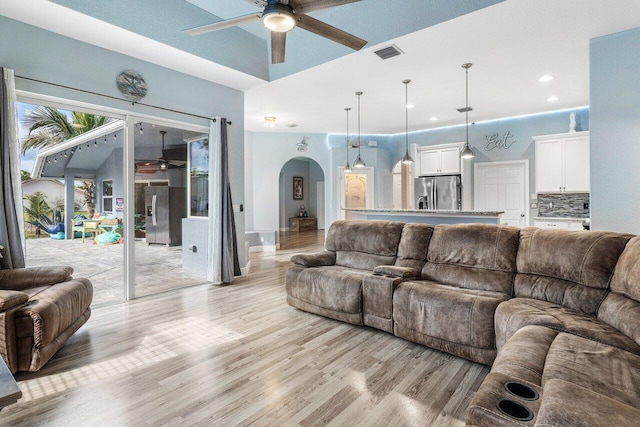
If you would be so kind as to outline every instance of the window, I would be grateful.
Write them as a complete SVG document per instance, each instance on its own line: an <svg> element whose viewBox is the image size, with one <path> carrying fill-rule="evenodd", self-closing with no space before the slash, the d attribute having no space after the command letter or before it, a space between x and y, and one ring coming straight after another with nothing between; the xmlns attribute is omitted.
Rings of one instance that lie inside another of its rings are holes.
<svg viewBox="0 0 640 427"><path fill-rule="evenodd" d="M102 183L102 209L103 213L113 213L113 184L112 180L104 180Z"/></svg>
<svg viewBox="0 0 640 427"><path fill-rule="evenodd" d="M199 217L208 217L209 178L209 153L208 138L204 137L189 141L189 160L190 182L189 192L190 210L190 216Z"/></svg>

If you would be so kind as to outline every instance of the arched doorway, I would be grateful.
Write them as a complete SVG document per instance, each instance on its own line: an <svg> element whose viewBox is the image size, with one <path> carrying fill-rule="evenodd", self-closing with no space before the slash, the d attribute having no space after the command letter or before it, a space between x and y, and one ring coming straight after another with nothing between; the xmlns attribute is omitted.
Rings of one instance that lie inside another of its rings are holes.
<svg viewBox="0 0 640 427"><path fill-rule="evenodd" d="M313 228L324 229L325 225L325 175L321 166L314 160L307 157L297 157L286 162L280 170L279 181L279 231L296 231L300 229L309 229L314 223Z"/></svg>

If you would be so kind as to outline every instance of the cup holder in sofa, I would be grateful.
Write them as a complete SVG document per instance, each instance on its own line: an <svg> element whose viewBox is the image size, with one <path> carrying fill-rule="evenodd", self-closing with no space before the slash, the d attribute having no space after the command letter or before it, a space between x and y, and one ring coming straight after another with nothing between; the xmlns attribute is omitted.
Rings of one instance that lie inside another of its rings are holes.
<svg viewBox="0 0 640 427"><path fill-rule="evenodd" d="M525 400L533 401L538 399L539 395L537 391L525 384L517 382L507 381L504 386L507 391L512 394Z"/></svg>
<svg viewBox="0 0 640 427"><path fill-rule="evenodd" d="M497 408L503 413L510 417L520 421L528 421L533 419L533 414L531 410L525 406L521 404L511 400L505 399L499 399L496 403Z"/></svg>

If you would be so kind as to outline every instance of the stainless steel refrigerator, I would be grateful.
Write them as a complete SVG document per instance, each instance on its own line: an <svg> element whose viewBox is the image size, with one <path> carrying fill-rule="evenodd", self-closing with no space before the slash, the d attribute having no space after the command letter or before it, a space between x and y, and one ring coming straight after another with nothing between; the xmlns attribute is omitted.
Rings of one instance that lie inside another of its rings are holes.
<svg viewBox="0 0 640 427"><path fill-rule="evenodd" d="M150 186L145 188L146 223L145 224L146 244L181 245L182 233L182 218L185 218L187 213L186 198L186 189L180 187L158 186Z"/></svg>
<svg viewBox="0 0 640 427"><path fill-rule="evenodd" d="M416 204L415 209L443 210L460 210L462 205L461 190L461 175L445 175L443 176L433 176L416 178L414 188Z"/></svg>

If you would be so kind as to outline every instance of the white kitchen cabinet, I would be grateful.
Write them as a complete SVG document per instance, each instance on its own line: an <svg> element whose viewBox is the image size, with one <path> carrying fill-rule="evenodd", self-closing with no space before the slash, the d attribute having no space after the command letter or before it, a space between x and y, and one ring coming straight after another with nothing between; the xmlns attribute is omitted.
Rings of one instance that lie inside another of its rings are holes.
<svg viewBox="0 0 640 427"><path fill-rule="evenodd" d="M536 192L541 193L590 192L589 132L575 132L565 134L538 136L534 137L535 142L536 176Z"/></svg>
<svg viewBox="0 0 640 427"><path fill-rule="evenodd" d="M428 175L445 175L460 174L461 170L459 154L460 150L457 144L454 146L440 146L422 147L418 148L418 159L419 163L418 168L419 175L423 176Z"/></svg>

